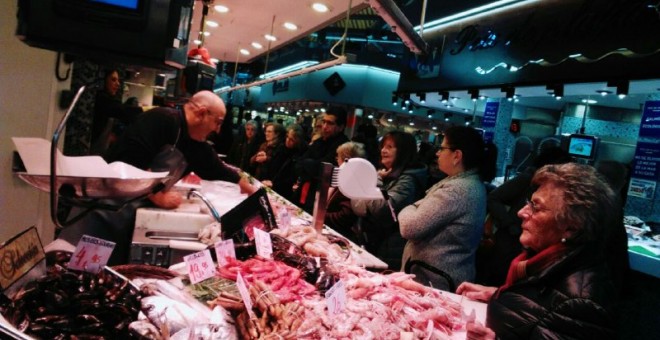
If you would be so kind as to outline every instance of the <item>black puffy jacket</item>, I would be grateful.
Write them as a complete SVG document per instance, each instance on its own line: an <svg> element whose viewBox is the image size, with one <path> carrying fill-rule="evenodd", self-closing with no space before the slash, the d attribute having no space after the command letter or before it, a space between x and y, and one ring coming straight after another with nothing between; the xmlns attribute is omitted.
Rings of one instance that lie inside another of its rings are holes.
<svg viewBox="0 0 660 340"><path fill-rule="evenodd" d="M524 279L502 290L492 298L488 305L487 326L494 330L499 339L616 339L616 320L612 308L615 302L615 293L608 269L602 257L596 256L597 252L583 247L574 250L538 275Z"/></svg>

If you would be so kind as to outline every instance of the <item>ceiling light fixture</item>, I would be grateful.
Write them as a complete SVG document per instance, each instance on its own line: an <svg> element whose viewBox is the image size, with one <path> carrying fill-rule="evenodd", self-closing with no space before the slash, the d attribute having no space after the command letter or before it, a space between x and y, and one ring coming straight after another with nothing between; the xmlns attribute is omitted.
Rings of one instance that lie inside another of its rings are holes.
<svg viewBox="0 0 660 340"><path fill-rule="evenodd" d="M347 59L346 56L340 56L336 58L336 59L321 63L318 63L312 66L296 69L289 72L283 73L273 76L266 78L265 75L259 76L265 78L261 80L237 86L231 87L225 87L214 91L215 93L219 94L229 92L236 90L248 88L262 85L268 83L292 77L309 73L334 66L340 65L346 63Z"/></svg>
<svg viewBox="0 0 660 340"><path fill-rule="evenodd" d="M215 5L214 8L217 12L222 13L227 13L229 10L229 8L223 5Z"/></svg>
<svg viewBox="0 0 660 340"><path fill-rule="evenodd" d="M476 102L479 97L479 89L469 89L468 92L470 95L473 102Z"/></svg>
<svg viewBox="0 0 660 340"><path fill-rule="evenodd" d="M597 90L596 92L602 96L604 97L608 95L608 94L612 94L612 91L604 90Z"/></svg>
<svg viewBox="0 0 660 340"><path fill-rule="evenodd" d="M427 103L426 102L426 93L417 93L417 95L420 99L420 103L423 104Z"/></svg>
<svg viewBox="0 0 660 340"><path fill-rule="evenodd" d="M615 81L611 81L607 83L608 87L616 87L616 93L619 99L623 99L628 95L629 89L629 81L627 80L619 80Z"/></svg>
<svg viewBox="0 0 660 340"><path fill-rule="evenodd" d="M397 106L398 104L398 96L396 94L392 94L392 104L393 106Z"/></svg>
<svg viewBox="0 0 660 340"><path fill-rule="evenodd" d="M423 31L428 32L435 31L451 25L458 24L465 21L475 19L486 15L491 16L495 15L496 13L514 9L541 0L500 0L481 6L445 17L426 23L423 27ZM414 27L415 31L420 32L422 29L421 25Z"/></svg>
<svg viewBox="0 0 660 340"><path fill-rule="evenodd" d="M465 125L468 126L473 122L473 121L472 117L465 117Z"/></svg>
<svg viewBox="0 0 660 340"><path fill-rule="evenodd" d="M438 93L441 97L441 103L447 103L449 99L449 92L445 91L444 91Z"/></svg>
<svg viewBox="0 0 660 340"><path fill-rule="evenodd" d="M246 49L240 49L240 53L244 55L250 55L250 51Z"/></svg>
<svg viewBox="0 0 660 340"><path fill-rule="evenodd" d="M596 100L590 99L582 99L581 102L587 104L596 104L597 102Z"/></svg>
<svg viewBox="0 0 660 340"><path fill-rule="evenodd" d="M329 10L328 6L322 3L313 3L312 6L313 9L318 12L323 13L328 12Z"/></svg>
<svg viewBox="0 0 660 340"><path fill-rule="evenodd" d="M285 22L283 25L286 29L291 30L297 30L298 28L298 26L290 22Z"/></svg>
<svg viewBox="0 0 660 340"><path fill-rule="evenodd" d="M257 42L252 42L251 44L254 48L258 49L262 49L263 47L263 45Z"/></svg>
<svg viewBox="0 0 660 340"><path fill-rule="evenodd" d="M266 40L273 41L277 41L277 38L274 36L270 34L265 34L264 37Z"/></svg>
<svg viewBox="0 0 660 340"><path fill-rule="evenodd" d="M513 101L515 94L515 87L511 86L506 86L501 88L501 91L505 93L505 97L507 100L508 101Z"/></svg>
<svg viewBox="0 0 660 340"><path fill-rule="evenodd" d="M435 110L431 109L427 111L427 118L432 118L432 117L435 112Z"/></svg>
<svg viewBox="0 0 660 340"><path fill-rule="evenodd" d="M210 27L215 28L219 26L219 24L215 21L210 20L206 20L206 25Z"/></svg>
<svg viewBox="0 0 660 340"><path fill-rule="evenodd" d="M446 113L445 112L444 117L445 122L448 122L452 116L452 113Z"/></svg>
<svg viewBox="0 0 660 340"><path fill-rule="evenodd" d="M398 35L406 46L414 53L423 55L428 54L429 46L420 35L420 34L413 29L413 27L405 15L393 0L369 0L369 4L374 10L390 27L393 32Z"/></svg>
<svg viewBox="0 0 660 340"><path fill-rule="evenodd" d="M560 100L563 98L564 94L564 85L562 84L551 84L546 86L547 91L548 89L548 94L554 96L556 100Z"/></svg>

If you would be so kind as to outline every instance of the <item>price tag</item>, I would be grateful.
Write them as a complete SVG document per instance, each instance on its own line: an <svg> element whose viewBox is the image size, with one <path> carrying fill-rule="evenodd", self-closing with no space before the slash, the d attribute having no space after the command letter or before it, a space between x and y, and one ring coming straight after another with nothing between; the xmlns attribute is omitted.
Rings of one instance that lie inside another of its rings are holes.
<svg viewBox="0 0 660 340"><path fill-rule="evenodd" d="M224 266L228 264L227 258L236 259L235 250L233 239L228 239L226 240L221 240L215 243L214 247L216 253L217 261L220 266Z"/></svg>
<svg viewBox="0 0 660 340"><path fill-rule="evenodd" d="M68 264L68 269L79 270L97 274L106 264L114 248L115 244L116 243L93 237L87 235L83 235L78 243L76 248Z"/></svg>
<svg viewBox="0 0 660 340"><path fill-rule="evenodd" d="M204 280L211 277L215 276L216 272L216 269L211 256L210 251L207 249L202 251L191 254L183 257L185 261L191 283L194 284Z"/></svg>
<svg viewBox="0 0 660 340"><path fill-rule="evenodd" d="M240 295L242 299L250 317L256 317L252 309L252 304L249 292L247 285L239 271L237 275L237 277L236 284Z"/></svg>
<svg viewBox="0 0 660 340"><path fill-rule="evenodd" d="M336 315L342 312L345 306L346 302L346 294L344 282L340 280L326 292L325 296L329 314L331 317Z"/></svg>
<svg viewBox="0 0 660 340"><path fill-rule="evenodd" d="M288 211L286 207L282 206L278 214L279 219L278 228L280 229L286 234L288 230L291 223L291 218Z"/></svg>
<svg viewBox="0 0 660 340"><path fill-rule="evenodd" d="M270 258L273 252L272 247L272 243L270 233L257 228L254 228L256 251L259 256L266 258Z"/></svg>

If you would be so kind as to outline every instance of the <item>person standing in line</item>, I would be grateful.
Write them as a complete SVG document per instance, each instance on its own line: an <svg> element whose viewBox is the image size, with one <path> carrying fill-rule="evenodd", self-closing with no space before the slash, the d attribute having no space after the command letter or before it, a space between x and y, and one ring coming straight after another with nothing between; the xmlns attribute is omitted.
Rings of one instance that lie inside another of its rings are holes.
<svg viewBox="0 0 660 340"><path fill-rule="evenodd" d="M298 124L292 124L287 127L287 132L283 152L279 153L276 159L273 160L273 164L280 164L279 168L273 167L272 170L273 176L262 181L263 185L270 187L283 197L290 201L293 201L293 193L292 189L296 179L294 171L295 165L302 155L306 151L308 147L303 129Z"/></svg>
<svg viewBox="0 0 660 340"><path fill-rule="evenodd" d="M95 98L94 107L94 112L91 131L90 154L101 155L108 149L109 145L115 141L118 137L113 130L114 124L119 123L127 125L133 122L139 114L143 113L143 108L138 106L126 105L122 103L119 94L121 83L118 69L109 69L105 71L103 89L98 90Z"/></svg>
<svg viewBox="0 0 660 340"><path fill-rule="evenodd" d="M309 213L313 212L315 192L316 192L322 162L330 163L336 166L336 151L338 146L349 141L344 132L347 120L347 113L345 109L341 107L335 106L327 109L325 114L322 115L320 137L313 141L306 152L296 164L296 173L299 178L297 188L297 192L295 204L299 204L303 209Z"/></svg>
<svg viewBox="0 0 660 340"><path fill-rule="evenodd" d="M485 145L481 136L474 128L462 126L453 126L444 131L444 138L438 152L438 166L447 176L429 189L424 198L404 208L398 215L400 228L402 237L407 240L403 255L404 269L408 266L411 273L416 275L415 280L421 283L435 288L452 291L459 284L465 281L473 281L475 277L475 254L482 235L486 211L486 189L481 177L481 173L489 173L490 169L495 167L495 162L485 156Z"/></svg>
<svg viewBox="0 0 660 340"><path fill-rule="evenodd" d="M566 163L558 165L546 165L535 173L531 183L538 188L517 215L522 219L520 242L525 250L511 262L505 283L498 288L465 282L458 287L457 294L488 303L486 324L467 323L467 339L615 339L617 321L614 313L616 300L615 288L604 252L609 237L612 218L620 217L614 193L605 181L600 178L592 166L574 163Z"/></svg>
<svg viewBox="0 0 660 340"><path fill-rule="evenodd" d="M257 122L254 120L250 120L245 123L240 136L237 141L233 143L228 158L228 162L238 167L244 171L254 175L255 173L255 167L250 164L250 159L257 153L260 146L264 139Z"/></svg>
<svg viewBox="0 0 660 340"><path fill-rule="evenodd" d="M384 135L381 142L380 155L380 162L382 166L378 173L381 190L386 192L393 211L391 210L387 200L351 200L352 211L359 217L359 229L360 243L365 246L367 250L388 264L388 268L395 270L402 268L401 262L405 241L402 237L399 229L399 225L392 214L397 214L405 207L413 203L423 196L428 176L427 166L418 162L416 144L414 136L404 131L391 131Z"/></svg>
<svg viewBox="0 0 660 340"><path fill-rule="evenodd" d="M282 125L278 123L270 122L265 124L265 140L261 145L258 152L250 158L250 162L251 166L255 167L255 177L259 180L270 179L273 173L273 169L278 169L282 164L273 164L273 160L279 160L278 154L283 152L284 147L283 143L285 138L286 131Z"/></svg>

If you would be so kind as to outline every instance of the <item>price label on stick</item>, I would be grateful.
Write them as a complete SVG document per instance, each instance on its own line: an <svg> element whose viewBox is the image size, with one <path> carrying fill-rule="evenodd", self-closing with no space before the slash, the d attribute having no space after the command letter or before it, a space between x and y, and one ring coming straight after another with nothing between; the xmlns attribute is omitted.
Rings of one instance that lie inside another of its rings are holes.
<svg viewBox="0 0 660 340"><path fill-rule="evenodd" d="M342 312L345 306L346 302L346 294L344 282L340 280L328 290L325 295L328 311L330 317L334 316Z"/></svg>
<svg viewBox="0 0 660 340"><path fill-rule="evenodd" d="M247 311L251 318L255 318L256 316L254 313L253 309L252 311L252 304L249 291L247 285L239 271L237 275L236 285L240 295L243 301Z"/></svg>
<svg viewBox="0 0 660 340"><path fill-rule="evenodd" d="M69 269L86 271L92 273L97 273L106 265L116 243L93 237L87 235L83 235L78 243L74 252L68 264Z"/></svg>
<svg viewBox="0 0 660 340"><path fill-rule="evenodd" d="M215 265L213 262L210 252L208 249L202 251L191 254L183 257L185 261L191 283L194 284L204 280L211 277L215 276L216 272Z"/></svg>
<svg viewBox="0 0 660 340"><path fill-rule="evenodd" d="M237 259L236 258L234 244L233 239L226 239L228 240L223 240L216 242L214 246L218 263L221 267L227 265L227 258Z"/></svg>
<svg viewBox="0 0 660 340"><path fill-rule="evenodd" d="M254 228L255 241L256 251L259 256L270 259L273 252L272 247L272 243L270 233L257 228Z"/></svg>

